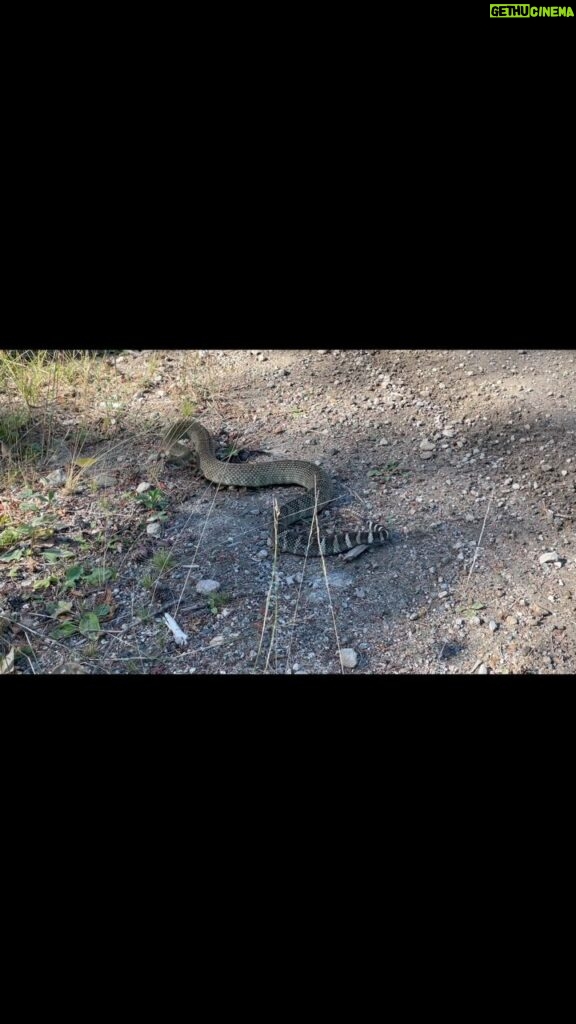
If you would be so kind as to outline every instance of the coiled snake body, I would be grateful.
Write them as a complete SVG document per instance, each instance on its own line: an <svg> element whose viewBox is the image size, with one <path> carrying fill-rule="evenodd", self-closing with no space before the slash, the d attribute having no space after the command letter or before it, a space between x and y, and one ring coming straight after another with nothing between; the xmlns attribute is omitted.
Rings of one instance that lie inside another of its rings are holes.
<svg viewBox="0 0 576 1024"><path fill-rule="evenodd" d="M367 523L365 530L318 536L315 528L309 537L288 529L296 521L312 517L315 509L320 510L330 502L332 497L332 484L329 476L322 468L310 462L298 460L274 460L266 462L240 464L221 461L215 457L212 438L204 426L195 420L179 420L164 437L165 444L169 445L186 436L191 439L197 453L199 469L204 477L214 483L242 487L257 487L295 484L306 488L306 493L288 501L280 507L278 519L278 547L283 552L314 556L340 553L360 545L381 545L389 539L388 531L380 525Z"/></svg>

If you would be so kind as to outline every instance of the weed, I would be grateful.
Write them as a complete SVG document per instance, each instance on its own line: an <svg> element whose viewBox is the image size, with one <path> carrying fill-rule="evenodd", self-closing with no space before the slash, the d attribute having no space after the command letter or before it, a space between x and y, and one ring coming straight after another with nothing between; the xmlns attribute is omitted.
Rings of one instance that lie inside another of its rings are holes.
<svg viewBox="0 0 576 1024"><path fill-rule="evenodd" d="M152 488L136 496L138 501L148 510L160 510L166 507L168 503L168 496L159 488Z"/></svg>
<svg viewBox="0 0 576 1024"><path fill-rule="evenodd" d="M229 603L230 599L226 594L210 594L208 597L208 602L211 613L215 615L219 614L224 606Z"/></svg>
<svg viewBox="0 0 576 1024"><path fill-rule="evenodd" d="M181 414L183 418L188 419L192 417L195 413L196 409L196 403L188 398L183 400L181 410Z"/></svg>
<svg viewBox="0 0 576 1024"><path fill-rule="evenodd" d="M100 617L94 612L88 612L79 617L71 618L60 625L52 632L51 636L55 639L61 639L68 638L76 634L80 634L87 638L93 639L101 635Z"/></svg>
<svg viewBox="0 0 576 1024"><path fill-rule="evenodd" d="M397 476L407 471L401 467L399 461L395 460L390 460L383 466L369 469L367 476L377 481L381 481L393 476Z"/></svg>
<svg viewBox="0 0 576 1024"><path fill-rule="evenodd" d="M151 560L152 564L159 574L166 572L175 566L176 561L172 553L167 551L159 551L154 554Z"/></svg>
<svg viewBox="0 0 576 1024"><path fill-rule="evenodd" d="M27 413L22 412L4 413L0 427L0 440L6 445L9 450L4 453L8 456L13 455L12 448L16 446L28 419Z"/></svg>
<svg viewBox="0 0 576 1024"><path fill-rule="evenodd" d="M156 586L161 576L169 572L174 566L176 562L173 556L170 552L162 551L158 551L152 558L148 564L148 570L143 576L141 581L143 587L148 590Z"/></svg>

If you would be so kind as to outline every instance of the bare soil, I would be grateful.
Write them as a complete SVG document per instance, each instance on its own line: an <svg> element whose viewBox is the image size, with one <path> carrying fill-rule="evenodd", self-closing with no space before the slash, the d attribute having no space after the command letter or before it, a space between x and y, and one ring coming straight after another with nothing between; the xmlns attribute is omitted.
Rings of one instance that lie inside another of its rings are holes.
<svg viewBox="0 0 576 1024"><path fill-rule="evenodd" d="M48 495L57 519L53 533L32 542L22 558L0 562L1 653L16 649L16 672L191 673L408 673L440 674L567 673L576 668L576 527L576 366L574 350L278 350L178 352L126 352L117 358L101 357L100 399L95 395L81 454L87 462L71 481L76 426L86 422L85 395L63 390L51 422L51 450L36 471L35 493ZM197 415L219 442L224 458L304 458L319 462L332 474L338 499L321 521L353 527L372 519L391 530L390 544L368 550L354 561L275 555L269 544L274 499L285 501L293 489L220 490L185 467L167 465L160 435L176 418ZM13 521L25 521L23 488L5 459L1 498ZM85 631L54 637L55 626L82 621ZM210 579L220 586L210 597L197 592L197 584ZM63 582L70 564L83 568L75 586ZM165 505L147 508L143 503L149 493L164 495ZM187 637L180 645L165 618L166 611ZM68 546L69 560L45 562L47 555ZM89 582L89 569L110 569L107 580ZM97 611L101 628L90 634L85 615ZM159 570L160 556L169 556L164 572ZM151 484L139 501L137 486Z"/></svg>

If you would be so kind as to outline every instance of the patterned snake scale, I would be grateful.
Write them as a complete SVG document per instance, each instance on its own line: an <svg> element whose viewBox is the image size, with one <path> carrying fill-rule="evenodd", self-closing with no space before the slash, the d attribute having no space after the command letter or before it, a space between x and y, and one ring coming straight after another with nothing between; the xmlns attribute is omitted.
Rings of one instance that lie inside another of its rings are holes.
<svg viewBox="0 0 576 1024"><path fill-rule="evenodd" d="M332 535L320 535L320 544L314 528L310 537L288 529L294 522L311 517L316 506L319 511L330 502L332 497L332 484L327 472L311 462L296 460L276 460L247 464L241 464L221 461L215 457L212 438L204 426L193 420L179 420L164 436L164 444L183 451L175 442L184 437L190 438L196 450L200 472L208 480L214 483L242 487L257 487L294 484L306 488L306 493L291 499L280 507L278 521L278 546L280 551L303 555L316 556L341 553L360 545L382 545L389 539L389 532L382 526L369 522L364 530L353 533L346 532Z"/></svg>

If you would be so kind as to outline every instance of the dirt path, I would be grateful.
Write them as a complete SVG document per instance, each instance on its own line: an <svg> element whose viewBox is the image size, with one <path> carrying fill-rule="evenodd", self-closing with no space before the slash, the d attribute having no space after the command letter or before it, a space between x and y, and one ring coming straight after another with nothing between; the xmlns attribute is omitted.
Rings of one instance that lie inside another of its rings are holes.
<svg viewBox="0 0 576 1024"><path fill-rule="evenodd" d="M81 635L37 645L39 670L57 669L63 660L81 664L89 671L124 672L462 673L565 673L576 667L576 531L574 521L576 478L576 354L572 351L464 350L268 350L154 354L154 375L144 373L152 353L127 353L109 369L108 387L123 401L116 432L84 453L108 453L103 483L59 496L61 524L71 517L97 523L100 505L108 502L106 564L115 567L115 581L107 586L115 609L98 641L91 644ZM302 458L319 461L333 476L338 499L328 519L347 526L373 519L391 529L392 542L349 563L333 556L323 561L282 554L276 564L267 543L273 499L284 500L292 489L218 490L186 469L163 464L158 429L192 410L223 444L225 451L262 452L257 458ZM124 497L142 483L161 488L168 504L155 521L134 516ZM5 607L30 593L25 578L14 577L0 592ZM166 609L189 638L179 647L162 616ZM156 580L150 562L164 553L171 562ZM23 612L34 618L33 602Z"/></svg>

